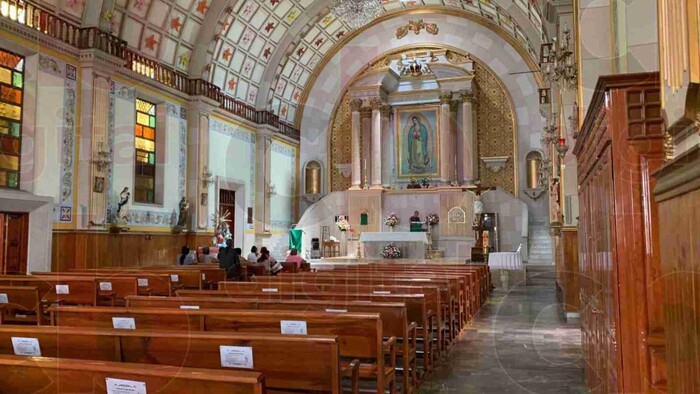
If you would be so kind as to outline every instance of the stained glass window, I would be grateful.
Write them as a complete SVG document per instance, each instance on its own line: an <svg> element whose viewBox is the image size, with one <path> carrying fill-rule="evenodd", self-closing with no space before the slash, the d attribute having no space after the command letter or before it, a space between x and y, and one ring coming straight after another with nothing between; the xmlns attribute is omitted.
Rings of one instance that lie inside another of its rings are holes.
<svg viewBox="0 0 700 394"><path fill-rule="evenodd" d="M135 187L134 200L138 202L155 203L155 174L156 170L155 166L156 150L156 105L143 100L137 99L136 104L135 147Z"/></svg>
<svg viewBox="0 0 700 394"><path fill-rule="evenodd" d="M19 181L21 153L22 107L23 100L24 58L7 51L0 49L0 187L19 188Z"/></svg>

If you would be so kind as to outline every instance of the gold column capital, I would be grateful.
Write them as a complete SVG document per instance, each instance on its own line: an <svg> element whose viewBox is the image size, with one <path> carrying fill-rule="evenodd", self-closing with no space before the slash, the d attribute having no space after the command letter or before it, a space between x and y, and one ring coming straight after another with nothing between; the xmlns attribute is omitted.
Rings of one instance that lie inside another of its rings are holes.
<svg viewBox="0 0 700 394"><path fill-rule="evenodd" d="M450 104L450 103L452 100L452 92L447 92L439 94L441 104Z"/></svg>
<svg viewBox="0 0 700 394"><path fill-rule="evenodd" d="M370 100L370 106L373 111L376 110L380 110L384 103L380 97L372 97Z"/></svg>
<svg viewBox="0 0 700 394"><path fill-rule="evenodd" d="M351 100L350 104L352 112L359 112L362 107L363 102L362 99L356 98L358 99L355 99Z"/></svg>
<svg viewBox="0 0 700 394"><path fill-rule="evenodd" d="M469 102L472 103L474 102L476 98L474 92L466 90L460 90L459 95L460 93L460 99L465 102Z"/></svg>
<svg viewBox="0 0 700 394"><path fill-rule="evenodd" d="M387 117L390 115L391 111L391 106L386 104L385 104L381 106L380 110L383 117Z"/></svg>

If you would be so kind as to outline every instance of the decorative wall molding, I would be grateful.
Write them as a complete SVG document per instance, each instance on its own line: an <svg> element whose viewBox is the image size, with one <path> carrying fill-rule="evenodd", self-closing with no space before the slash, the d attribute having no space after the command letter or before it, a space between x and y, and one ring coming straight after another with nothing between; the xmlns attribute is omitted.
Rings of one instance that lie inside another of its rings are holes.
<svg viewBox="0 0 700 394"><path fill-rule="evenodd" d="M118 91L117 93L116 93L118 97L131 102L135 102L136 96L136 89L128 86L122 86Z"/></svg>
<svg viewBox="0 0 700 394"><path fill-rule="evenodd" d="M462 224L466 223L466 213L463 208L462 208L458 206L451 208L448 212L448 224Z"/></svg>
<svg viewBox="0 0 700 394"><path fill-rule="evenodd" d="M272 151L290 157L295 158L296 154L296 149L292 147L285 144L282 144L278 142L273 140L271 147Z"/></svg>
<svg viewBox="0 0 700 394"><path fill-rule="evenodd" d="M40 54L38 63L40 70L54 75L56 76L63 77L63 72L57 61L50 57Z"/></svg>
<svg viewBox="0 0 700 394"><path fill-rule="evenodd" d="M226 122L221 121L213 117L210 120L210 130L226 134L236 139L246 142L254 144L255 142L255 133L249 130L237 125Z"/></svg>
<svg viewBox="0 0 700 394"><path fill-rule="evenodd" d="M434 35L438 35L439 29L436 23L425 23L422 18L417 20L409 20L407 24L399 27L396 32L396 38L401 39L408 35L409 32L412 32L417 35L419 34L421 30L425 30L429 34Z"/></svg>
<svg viewBox="0 0 700 394"><path fill-rule="evenodd" d="M178 115L180 115L179 124L179 171L178 169L179 177L179 200L186 196L186 180L187 158L187 122L186 117L180 116L187 113L182 111L183 108L179 108Z"/></svg>
<svg viewBox="0 0 700 394"><path fill-rule="evenodd" d="M106 171L106 182L107 186L106 190L107 194L106 196L107 200L107 219L109 222L112 212L116 212L116 210L113 192L114 187L113 182L114 151L115 135L115 118L116 114L115 97L116 83L110 79L109 109L108 120L108 128L107 132L108 136L108 146L107 148L110 153L110 163Z"/></svg>
<svg viewBox="0 0 700 394"><path fill-rule="evenodd" d="M75 79L69 79L67 74L64 81L64 124L62 138L60 161L60 198L58 203L60 207L58 221L61 222L71 222L73 210L73 183L74 179L73 175L75 150L75 135L76 129L75 124L75 117L77 106L77 84ZM68 65L66 65L66 70L68 75Z"/></svg>

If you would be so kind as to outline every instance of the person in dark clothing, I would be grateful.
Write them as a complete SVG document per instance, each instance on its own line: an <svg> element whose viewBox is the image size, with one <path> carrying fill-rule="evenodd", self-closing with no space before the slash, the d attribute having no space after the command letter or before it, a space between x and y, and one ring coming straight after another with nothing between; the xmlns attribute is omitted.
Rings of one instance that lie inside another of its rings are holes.
<svg viewBox="0 0 700 394"><path fill-rule="evenodd" d="M226 242L226 247L220 250L219 255L219 267L227 272L227 279L239 280L241 273L241 266L239 258L239 255L233 247L233 241L229 238Z"/></svg>

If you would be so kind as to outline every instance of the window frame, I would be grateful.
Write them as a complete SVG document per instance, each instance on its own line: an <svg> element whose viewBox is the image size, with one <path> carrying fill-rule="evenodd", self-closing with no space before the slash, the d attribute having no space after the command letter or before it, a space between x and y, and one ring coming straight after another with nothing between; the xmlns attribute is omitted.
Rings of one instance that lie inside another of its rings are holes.
<svg viewBox="0 0 700 394"><path fill-rule="evenodd" d="M9 182L6 174L5 183L0 185L0 190L20 190L22 165L22 143L24 115L25 89L25 85L26 57L15 52L1 47L0 51L19 58L22 65L21 71L18 71L14 68L10 68L3 65L1 68L11 70L10 74L11 84L0 83L0 91L2 86L8 86L13 89L18 89L20 92L19 103L13 103L8 100L3 100L0 95L0 103L19 107L19 119L15 120L5 116L0 117L0 120L8 121L8 134L0 134L0 139L6 137L18 139L17 151L17 155L9 155L17 158L17 170L13 170L0 167L0 171L7 173L16 173L16 186L9 186ZM20 87L14 86L14 73L20 73L22 81ZM18 126L18 136L12 136L11 123L16 123ZM2 149L0 145L0 154L4 154Z"/></svg>
<svg viewBox="0 0 700 394"><path fill-rule="evenodd" d="M148 99L136 97L134 104L135 113L133 134L134 138L134 157L133 161L134 165L133 171L134 181L134 189L133 197L134 203L139 204L157 205L157 166L158 162L157 158L158 134L158 119L157 112L158 104ZM144 149L140 149L137 145L137 139L140 139L152 142L153 148L152 153ZM138 188L138 178L150 178L152 181L152 188L148 189ZM139 152L143 152L147 155L153 155L153 163L138 161ZM150 111L146 112L139 110L139 101L151 105ZM149 167L148 166L152 167L153 175L144 175L142 171L138 172L139 168ZM149 126L139 122L139 114L143 114L149 117ZM144 129L149 128L153 130L153 139L145 137ZM139 199L139 190L146 190L146 199ZM152 200L148 201L148 191L152 192ZM137 128L140 126L142 130L140 137L137 133ZM152 117L154 126L150 126L150 118Z"/></svg>

